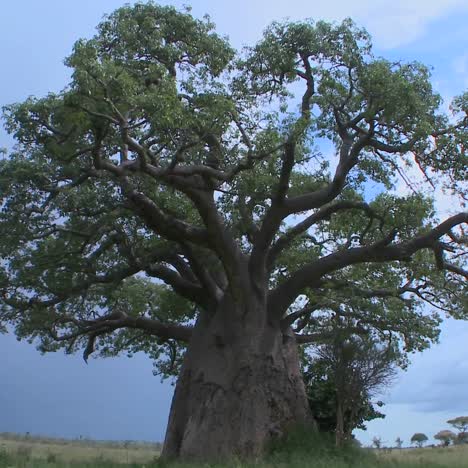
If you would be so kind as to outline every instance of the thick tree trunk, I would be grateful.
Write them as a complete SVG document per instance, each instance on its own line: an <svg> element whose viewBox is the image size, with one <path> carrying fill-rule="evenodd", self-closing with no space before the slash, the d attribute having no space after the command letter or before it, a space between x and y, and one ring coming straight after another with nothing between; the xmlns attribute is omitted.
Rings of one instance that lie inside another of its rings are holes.
<svg viewBox="0 0 468 468"><path fill-rule="evenodd" d="M267 442L294 425L313 424L300 371L295 339L290 330L283 331L267 322L265 311L254 304L240 306L225 301L213 317L203 316L197 322L193 337L188 347L173 399L162 457L166 458L200 459L223 459L233 457L249 457L261 454Z"/></svg>

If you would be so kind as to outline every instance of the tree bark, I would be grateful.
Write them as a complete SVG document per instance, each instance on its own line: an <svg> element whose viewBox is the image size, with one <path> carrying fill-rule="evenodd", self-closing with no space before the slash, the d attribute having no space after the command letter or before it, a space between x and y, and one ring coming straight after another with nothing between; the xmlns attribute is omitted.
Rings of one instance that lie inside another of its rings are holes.
<svg viewBox="0 0 468 468"><path fill-rule="evenodd" d="M281 435L293 425L314 425L310 412L299 364L296 341L291 330L281 330L279 324L268 323L266 309L255 300L239 303L227 297L213 315L203 314L197 321L192 338L189 344L173 398L162 456L164 459L217 460L235 457L246 458L260 455L269 441Z"/></svg>
<svg viewBox="0 0 468 468"><path fill-rule="evenodd" d="M335 438L335 442L337 447L342 447L344 442L345 435L344 420L343 406L342 402L340 398L337 399L336 414L336 423Z"/></svg>

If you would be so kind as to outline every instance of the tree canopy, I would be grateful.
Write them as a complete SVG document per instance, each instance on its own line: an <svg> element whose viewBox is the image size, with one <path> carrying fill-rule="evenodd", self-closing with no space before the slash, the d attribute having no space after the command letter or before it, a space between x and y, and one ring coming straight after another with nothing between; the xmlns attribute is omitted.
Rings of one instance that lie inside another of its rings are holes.
<svg viewBox="0 0 468 468"><path fill-rule="evenodd" d="M447 423L451 425L455 428L460 432L466 432L468 428L468 416L461 416L454 418L447 421Z"/></svg>
<svg viewBox="0 0 468 468"><path fill-rule="evenodd" d="M340 324L339 329L335 328L333 339L329 342L316 347L313 356L307 356L304 360L306 364L305 379L306 388L312 413L321 431L335 433L336 444L341 447L346 440L350 440L354 429L366 430L365 421L386 417L377 409L384 404L380 401L371 401L375 396L391 383L396 373L396 367L400 360L400 354L397 346L390 344L384 345L367 334L356 335L349 331L353 328L348 324Z"/></svg>
<svg viewBox="0 0 468 468"><path fill-rule="evenodd" d="M94 39L79 40L65 63L72 69L72 81L64 91L5 107L6 128L14 135L18 145L0 165L2 271L0 275L2 324L11 323L20 337L40 338L42 350L85 348L85 357L96 347L87 337L99 337L103 354L144 349L157 359L161 349L148 335L187 343L197 310L210 307L227 289L236 287L236 257L249 255L252 276L267 270L271 314L290 323L324 313L352 316L381 330L401 333L408 349L421 349L437 337L438 316L423 314L417 305L424 301L460 319L466 315L466 272L462 269L467 213L459 213L437 225L431 199L419 191L400 197L394 190L405 165L417 164L425 174L445 173L456 190L466 178L467 93L452 101L453 118L439 112L441 98L433 91L428 68L419 63L395 63L373 56L369 36L349 20L337 25L324 22L273 23L265 32L262 41L238 55L208 20L197 20L187 13L149 3L121 8L103 20ZM302 322L302 343L321 326L319 318Z"/></svg>
<svg viewBox="0 0 468 468"><path fill-rule="evenodd" d="M420 448L424 445L425 442L427 442L428 438L424 433L415 433L411 438L411 442L414 443Z"/></svg>
<svg viewBox="0 0 468 468"><path fill-rule="evenodd" d="M438 433L434 435L434 439L435 439L440 441L442 445L446 446L450 445L450 443L455 441L457 439L457 435L451 431L449 430L443 430L438 432Z"/></svg>

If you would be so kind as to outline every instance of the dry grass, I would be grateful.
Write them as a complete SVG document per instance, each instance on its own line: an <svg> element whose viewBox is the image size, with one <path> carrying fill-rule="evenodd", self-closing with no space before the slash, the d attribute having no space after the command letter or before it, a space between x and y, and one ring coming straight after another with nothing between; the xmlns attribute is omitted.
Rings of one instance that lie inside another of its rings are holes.
<svg viewBox="0 0 468 468"><path fill-rule="evenodd" d="M158 444L131 442L106 442L87 440L70 440L20 436L0 434L0 468L117 468L121 465L136 468L164 466L168 468L387 468L415 468L468 467L468 445L444 448L407 449L386 451L362 450L351 448L341 452L337 452L333 444L323 438L319 438L314 441L308 433L290 437L263 459L253 463L234 462L223 464L155 464L160 448Z"/></svg>
<svg viewBox="0 0 468 468"><path fill-rule="evenodd" d="M161 452L158 444L131 442L117 442L70 440L35 437L29 437L5 438L0 435L0 451L4 451L10 456L33 460L56 461L60 463L86 463L95 461L99 459L115 463L132 464L144 464L153 461Z"/></svg>
<svg viewBox="0 0 468 468"><path fill-rule="evenodd" d="M468 445L456 445L458 446L442 447L430 447L419 449L401 449L403 450L394 449L389 453L382 454L383 458L400 463L410 463L416 465L424 466L430 463L446 467L468 467Z"/></svg>

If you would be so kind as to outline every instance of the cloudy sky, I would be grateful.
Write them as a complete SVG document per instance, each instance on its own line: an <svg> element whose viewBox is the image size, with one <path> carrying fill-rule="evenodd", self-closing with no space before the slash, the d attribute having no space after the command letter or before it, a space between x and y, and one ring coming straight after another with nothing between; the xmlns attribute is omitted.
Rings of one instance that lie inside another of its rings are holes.
<svg viewBox="0 0 468 468"><path fill-rule="evenodd" d="M130 439L163 440L173 387L152 376L152 363L144 356L99 361L92 359L87 366L80 357L55 354L41 356L32 345L17 342L13 336L0 335L0 431L27 432L68 437L84 436L102 439ZM349 16L369 30L373 37L377 53L392 59L418 60L434 66L434 85L446 100L468 87L468 0L329 0L322 2L307 0L224 0L186 0L160 2L177 6L190 4L196 17L208 12L222 33L229 36L235 47L251 44L258 39L263 28L274 20L286 18L297 19L312 17L316 19L339 20ZM50 91L59 91L67 82L69 72L63 65L63 58L69 54L76 38L92 36L94 28L103 15L126 3L120 0L18 0L3 3L0 32L0 54L2 61L0 105L20 101L31 95L41 96ZM399 436L407 443L414 432L425 432L429 437L447 426L443 423L449 418L468 413L468 364L465 351L468 340L468 323L451 321L444 323L440 344L420 355L414 356L409 370L401 373L394 386L384 395L386 419L369 424L367 432L357 434L364 443L369 443L373 436L380 436L389 445ZM450 212L451 200L440 197L440 207L445 212ZM0 131L0 146L11 146L11 139Z"/></svg>

